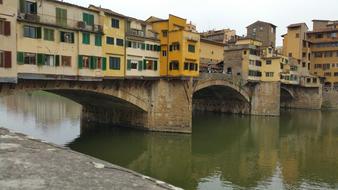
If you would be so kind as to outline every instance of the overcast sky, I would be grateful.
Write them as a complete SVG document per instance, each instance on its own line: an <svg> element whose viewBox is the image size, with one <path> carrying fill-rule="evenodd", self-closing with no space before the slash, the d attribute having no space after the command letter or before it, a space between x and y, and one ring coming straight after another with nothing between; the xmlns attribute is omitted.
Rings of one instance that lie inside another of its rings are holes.
<svg viewBox="0 0 338 190"><path fill-rule="evenodd" d="M230 28L236 30L238 35L246 35L246 26L258 20L270 22L278 26L277 31L277 44L281 46L282 42L281 35L286 32L286 26L292 23L306 22L311 30L312 26L311 20L316 19L323 19L338 20L338 0L63 0L65 1L84 6L91 4L107 8L125 15L145 20L151 15L162 18L167 18L170 13L187 19L197 25L198 31L204 31L214 29Z"/></svg>

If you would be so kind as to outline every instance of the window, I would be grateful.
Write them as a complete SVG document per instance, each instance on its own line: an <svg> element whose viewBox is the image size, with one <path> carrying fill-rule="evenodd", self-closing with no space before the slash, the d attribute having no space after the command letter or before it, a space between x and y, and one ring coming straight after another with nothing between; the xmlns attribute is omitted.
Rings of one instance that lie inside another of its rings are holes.
<svg viewBox="0 0 338 190"><path fill-rule="evenodd" d="M61 30L60 35L60 41L66 43L74 43L74 33L70 32L62 32Z"/></svg>
<svg viewBox="0 0 338 190"><path fill-rule="evenodd" d="M338 72L335 72L334 75L336 77L338 77Z"/></svg>
<svg viewBox="0 0 338 190"><path fill-rule="evenodd" d="M322 52L314 52L314 57L319 58L323 57L323 56Z"/></svg>
<svg viewBox="0 0 338 190"><path fill-rule="evenodd" d="M118 19L114 19L113 17L112 22L112 27L115 28L119 28L119 20Z"/></svg>
<svg viewBox="0 0 338 190"><path fill-rule="evenodd" d="M34 53L24 53L24 64L35 65L36 65L36 54Z"/></svg>
<svg viewBox="0 0 338 190"><path fill-rule="evenodd" d="M38 54L37 55L37 65L55 66L55 64L54 55Z"/></svg>
<svg viewBox="0 0 338 190"><path fill-rule="evenodd" d="M300 36L300 34L298 33L296 33L296 38L299 38Z"/></svg>
<svg viewBox="0 0 338 190"><path fill-rule="evenodd" d="M255 65L259 67L262 66L262 62L258 60L256 60Z"/></svg>
<svg viewBox="0 0 338 190"><path fill-rule="evenodd" d="M82 34L82 43L85 44L90 44L90 33L86 33L84 31Z"/></svg>
<svg viewBox="0 0 338 190"><path fill-rule="evenodd" d="M82 68L88 69L90 66L90 57L89 56L80 56L80 58L82 57L82 59L80 59L80 61L82 60L82 65L81 69Z"/></svg>
<svg viewBox="0 0 338 190"><path fill-rule="evenodd" d="M266 77L274 77L274 72L266 72Z"/></svg>
<svg viewBox="0 0 338 190"><path fill-rule="evenodd" d="M124 46L124 40L122 39L117 38L116 41L116 45L119 46Z"/></svg>
<svg viewBox="0 0 338 190"><path fill-rule="evenodd" d="M44 40L50 41L54 41L54 30L52 29L44 28Z"/></svg>
<svg viewBox="0 0 338 190"><path fill-rule="evenodd" d="M66 9L56 8L56 23L57 25L66 26L67 24L67 11Z"/></svg>
<svg viewBox="0 0 338 190"><path fill-rule="evenodd" d="M95 45L98 46L102 46L102 35L100 34L96 34L95 37Z"/></svg>
<svg viewBox="0 0 338 190"><path fill-rule="evenodd" d="M272 61L270 60L266 60L266 65L271 65L272 63Z"/></svg>
<svg viewBox="0 0 338 190"><path fill-rule="evenodd" d="M197 71L198 69L198 65L194 63L190 63L189 68L190 71Z"/></svg>
<svg viewBox="0 0 338 190"><path fill-rule="evenodd" d="M306 57L306 53L303 52L302 55L303 59L304 58Z"/></svg>
<svg viewBox="0 0 338 190"><path fill-rule="evenodd" d="M133 69L137 70L138 62L136 61L131 61L131 69Z"/></svg>
<svg viewBox="0 0 338 190"><path fill-rule="evenodd" d="M114 45L114 38L110 37L107 37L106 39L106 43L109 45Z"/></svg>
<svg viewBox="0 0 338 190"><path fill-rule="evenodd" d="M189 70L189 63L185 62L184 65L184 70Z"/></svg>
<svg viewBox="0 0 338 190"><path fill-rule="evenodd" d="M163 37L167 37L168 35L168 31L167 30L163 30L162 33Z"/></svg>
<svg viewBox="0 0 338 190"><path fill-rule="evenodd" d="M314 68L315 66L315 70L316 69L322 68L322 64L315 64Z"/></svg>
<svg viewBox="0 0 338 190"><path fill-rule="evenodd" d="M302 62L302 67L305 68L306 67L306 63L304 62Z"/></svg>
<svg viewBox="0 0 338 190"><path fill-rule="evenodd" d="M323 64L323 70L329 70L330 68L330 64Z"/></svg>
<svg viewBox="0 0 338 190"><path fill-rule="evenodd" d="M332 57L333 56L333 52L324 52L324 57Z"/></svg>
<svg viewBox="0 0 338 190"><path fill-rule="evenodd" d="M24 37L38 39L42 38L41 37L41 27L40 27L24 26Z"/></svg>
<svg viewBox="0 0 338 190"><path fill-rule="evenodd" d="M174 44L170 45L170 51L173 51L178 50L176 51L180 50L180 44L176 42L177 43L172 43Z"/></svg>
<svg viewBox="0 0 338 190"><path fill-rule="evenodd" d="M0 35L3 35L8 36L12 33L11 32L10 22L6 21L0 20Z"/></svg>
<svg viewBox="0 0 338 190"><path fill-rule="evenodd" d="M61 59L61 65L65 67L71 67L71 61L72 57L70 56L62 56Z"/></svg>
<svg viewBox="0 0 338 190"><path fill-rule="evenodd" d="M21 0L20 2L20 6L21 12L31 14L37 14L37 3L28 1L25 1Z"/></svg>
<svg viewBox="0 0 338 190"><path fill-rule="evenodd" d="M171 61L169 65L169 69L172 70L179 70L179 62L177 61Z"/></svg>
<svg viewBox="0 0 338 190"><path fill-rule="evenodd" d="M118 57L110 57L109 60L109 68L112 70L120 70L120 58Z"/></svg>
<svg viewBox="0 0 338 190"><path fill-rule="evenodd" d="M315 37L318 38L323 38L323 34L316 34Z"/></svg>
<svg viewBox="0 0 338 190"><path fill-rule="evenodd" d="M162 56L166 57L167 55L167 51L163 50L162 52Z"/></svg>
<svg viewBox="0 0 338 190"><path fill-rule="evenodd" d="M188 51L192 53L195 53L195 45L190 45L189 43L188 47Z"/></svg>
<svg viewBox="0 0 338 190"><path fill-rule="evenodd" d="M0 51L0 68L11 68L12 66L12 53L8 51Z"/></svg>
<svg viewBox="0 0 338 190"><path fill-rule="evenodd" d="M245 56L247 53L246 49L243 53Z"/></svg>
<svg viewBox="0 0 338 190"><path fill-rule="evenodd" d="M288 57L292 57L292 53L290 53L289 52Z"/></svg>
<svg viewBox="0 0 338 190"><path fill-rule="evenodd" d="M87 25L92 25L90 26L94 25L94 15L86 13L83 13L83 22Z"/></svg>

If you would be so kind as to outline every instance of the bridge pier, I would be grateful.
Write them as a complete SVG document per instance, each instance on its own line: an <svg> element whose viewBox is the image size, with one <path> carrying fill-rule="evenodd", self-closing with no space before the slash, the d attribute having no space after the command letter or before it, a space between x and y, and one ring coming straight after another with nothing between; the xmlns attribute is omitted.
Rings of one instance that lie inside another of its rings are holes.
<svg viewBox="0 0 338 190"><path fill-rule="evenodd" d="M107 109L106 107L89 105L84 105L83 110L82 117L84 121L88 121L114 125L118 126L129 127L154 131L188 133L192 133L192 112L191 99L192 95L191 90L191 82L183 80L156 80L151 83L148 94L149 96L149 106L147 111L135 109L119 107L120 106L113 106Z"/></svg>
<svg viewBox="0 0 338 190"><path fill-rule="evenodd" d="M253 88L252 92L251 105L251 114L254 115L276 116L280 116L280 82L261 82L256 84Z"/></svg>

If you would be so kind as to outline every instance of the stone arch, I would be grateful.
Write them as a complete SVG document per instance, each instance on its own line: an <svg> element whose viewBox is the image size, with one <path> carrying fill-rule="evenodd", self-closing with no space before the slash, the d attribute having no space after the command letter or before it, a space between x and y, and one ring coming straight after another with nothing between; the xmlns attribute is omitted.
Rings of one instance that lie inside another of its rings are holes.
<svg viewBox="0 0 338 190"><path fill-rule="evenodd" d="M196 84L194 88L194 92L192 93L195 93L201 90L214 86L220 86L227 87L238 93L246 102L250 103L251 99L249 95L245 90L240 87L236 85L231 82L224 80L208 80L206 81L200 81Z"/></svg>
<svg viewBox="0 0 338 190"><path fill-rule="evenodd" d="M115 84L111 85L105 85L100 83L96 83L75 81L24 81L17 84L10 84L6 85L4 84L0 85L0 92L1 96L10 95L17 92L24 91L45 91L59 95L72 100L80 104L85 104L84 100L77 99L75 95L83 94L95 97L99 100L101 98L109 99L114 100L120 100L120 103L125 103L135 107L142 111L147 112L149 111L149 98L148 94L144 91L144 92L133 94L129 87L125 87L125 88L120 85ZM142 98L139 94L144 95Z"/></svg>
<svg viewBox="0 0 338 190"><path fill-rule="evenodd" d="M292 98L290 99L294 99L295 97L294 92L290 89L286 87L281 87L281 96L283 93L282 94L283 90L285 92Z"/></svg>

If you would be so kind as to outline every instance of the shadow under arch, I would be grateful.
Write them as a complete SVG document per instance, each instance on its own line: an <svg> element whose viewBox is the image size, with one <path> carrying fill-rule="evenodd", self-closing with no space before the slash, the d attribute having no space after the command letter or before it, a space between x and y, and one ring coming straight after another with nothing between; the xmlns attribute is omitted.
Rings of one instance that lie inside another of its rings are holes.
<svg viewBox="0 0 338 190"><path fill-rule="evenodd" d="M193 98L193 110L200 111L205 111L226 113L249 114L251 106L250 101L251 103L249 94L239 87L236 86L225 81L210 81L197 85L194 91Z"/></svg>

